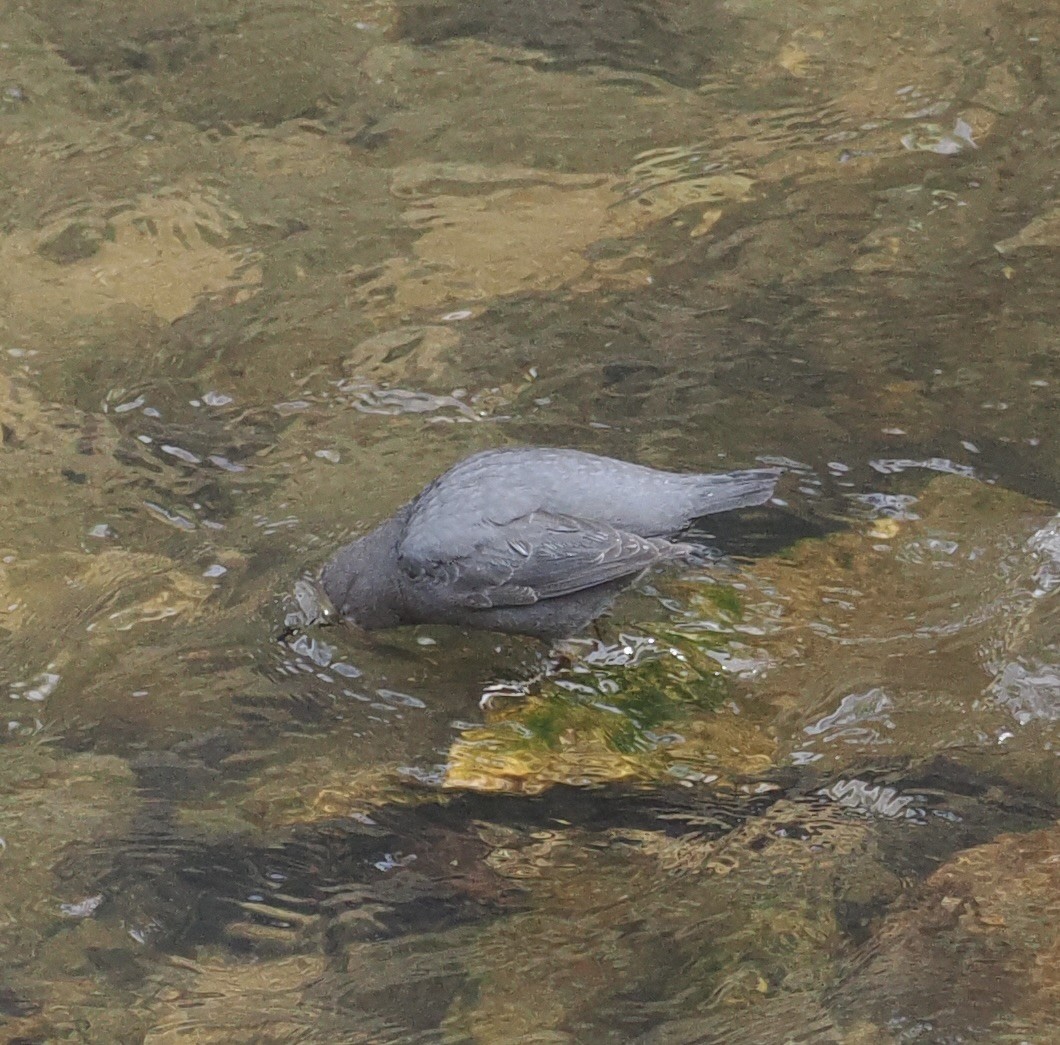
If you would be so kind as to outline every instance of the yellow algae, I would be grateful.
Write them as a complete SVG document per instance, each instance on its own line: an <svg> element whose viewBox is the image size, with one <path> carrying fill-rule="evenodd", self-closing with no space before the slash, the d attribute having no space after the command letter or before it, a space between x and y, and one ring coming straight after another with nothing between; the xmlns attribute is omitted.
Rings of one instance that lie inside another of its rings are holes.
<svg viewBox="0 0 1060 1045"><path fill-rule="evenodd" d="M452 351L460 345L460 336L452 326L430 325L403 327L371 336L358 343L349 353L343 366L354 374L407 381L421 375L438 379L444 375L450 363Z"/></svg>
<svg viewBox="0 0 1060 1045"><path fill-rule="evenodd" d="M395 766L384 764L365 765L343 762L344 746L323 755L310 753L267 770L242 804L244 810L254 821L273 827L348 818L363 819L380 807L432 801L436 798L430 791L412 792L398 778Z"/></svg>
<svg viewBox="0 0 1060 1045"><path fill-rule="evenodd" d="M255 174L262 179L296 176L301 179L318 178L333 174L341 167L348 169L350 161L348 147L315 128L313 124L302 122L278 128L276 133L266 135L256 128L253 132L244 132L239 145L240 153L250 164Z"/></svg>
<svg viewBox="0 0 1060 1045"><path fill-rule="evenodd" d="M299 1040L318 1032L328 1006L317 1005L312 1001L313 988L328 973L329 959L320 953L249 961L205 956L196 961L178 961L169 976L180 988L160 995L145 1016L154 1021L141 1040L152 1045L165 1045L192 1040L196 1042L238 1045ZM351 1043L371 1040L370 1035L345 1032L340 1038Z"/></svg>
<svg viewBox="0 0 1060 1045"><path fill-rule="evenodd" d="M1060 206L1055 206L1036 217L1013 236L995 243L995 250L1004 255L1030 248L1055 248L1060 246Z"/></svg>
<svg viewBox="0 0 1060 1045"><path fill-rule="evenodd" d="M871 538L875 539L888 540L897 536L901 529L901 525L898 520L891 518L884 518L875 521L867 531L867 535Z"/></svg>
<svg viewBox="0 0 1060 1045"><path fill-rule="evenodd" d="M441 308L448 302L473 302L530 291L548 291L563 287L582 292L613 280L621 284L627 279L626 262L641 255L637 246L621 247L618 254L599 261L590 257L590 248L599 242L625 239L689 206L701 210L693 235L701 235L721 216L720 204L746 199L753 182L747 175L727 173L708 176L652 179L640 163L624 178L607 175L566 175L531 169L448 164L421 164L395 171L391 189L396 198L406 201L405 222L420 233L409 257L391 259L376 270L351 269L351 301L387 309Z"/></svg>
<svg viewBox="0 0 1060 1045"><path fill-rule="evenodd" d="M0 240L0 292L6 296L9 308L24 315L47 313L94 314L123 304L143 308L170 322L191 310L202 295L229 289L251 294L261 282L261 272L243 249L227 245L234 216L213 195L195 189L185 192L171 190L137 198L126 205L94 206L88 211L55 219L40 232L15 232Z"/></svg>
<svg viewBox="0 0 1060 1045"><path fill-rule="evenodd" d="M162 555L117 549L106 549L94 555L75 552L55 553L9 566L7 572L9 590L18 604L18 610L6 618L8 626L15 630L31 621L41 624L60 618L77 621L90 631L127 630L135 625L181 614L190 615L210 597L214 588L206 581L175 568L173 561Z"/></svg>
<svg viewBox="0 0 1060 1045"><path fill-rule="evenodd" d="M777 64L794 76L801 78L807 75L811 62L811 56L803 47L792 41L783 46L777 57Z"/></svg>

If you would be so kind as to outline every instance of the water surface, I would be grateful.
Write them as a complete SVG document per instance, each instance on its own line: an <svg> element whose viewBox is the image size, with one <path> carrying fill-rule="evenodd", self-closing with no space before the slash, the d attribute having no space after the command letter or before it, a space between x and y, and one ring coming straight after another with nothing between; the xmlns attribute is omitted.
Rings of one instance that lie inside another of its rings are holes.
<svg viewBox="0 0 1060 1045"><path fill-rule="evenodd" d="M1056 18L1030 3L692 3L336 2L47 0L5 10L0 33L0 507L0 699L8 699L0 758L0 1028L10 1041L901 1042L1056 1040L1060 532L1057 385ZM703 527L726 557L689 575L650 577L559 663L532 642L429 628L365 639L333 629L277 641L297 580L469 451L524 442L568 445L685 470L781 463L788 472L777 504Z"/></svg>

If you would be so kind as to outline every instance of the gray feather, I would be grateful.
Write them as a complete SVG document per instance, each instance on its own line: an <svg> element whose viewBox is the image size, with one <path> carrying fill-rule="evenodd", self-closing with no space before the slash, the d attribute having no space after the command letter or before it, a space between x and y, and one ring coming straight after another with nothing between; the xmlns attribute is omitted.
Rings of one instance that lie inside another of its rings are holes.
<svg viewBox="0 0 1060 1045"><path fill-rule="evenodd" d="M401 557L403 567L410 578L427 575L433 584L446 586L450 596L461 605L478 609L503 606L529 605L543 599L558 598L619 579L633 577L662 560L675 557L677 546L624 532L604 523L539 511L494 528L468 555L426 568Z"/></svg>
<svg viewBox="0 0 1060 1045"><path fill-rule="evenodd" d="M679 474L571 450L528 447L478 453L455 465L371 533L339 549L322 571L322 586L343 617L370 629L417 623L449 623L545 636L571 635L604 610L617 592L647 569L665 561L690 558L691 547L667 540L701 516L764 503L771 496L780 471L765 469L719 474Z"/></svg>

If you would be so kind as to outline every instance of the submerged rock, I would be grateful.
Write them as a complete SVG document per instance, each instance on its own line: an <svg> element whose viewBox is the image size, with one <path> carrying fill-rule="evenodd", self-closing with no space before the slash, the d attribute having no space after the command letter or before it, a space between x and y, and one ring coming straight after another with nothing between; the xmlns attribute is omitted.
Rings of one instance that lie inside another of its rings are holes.
<svg viewBox="0 0 1060 1045"><path fill-rule="evenodd" d="M1057 898L1060 893L1060 832L1055 826L1026 834L1000 836L996 841L959 853L928 878L918 894L886 920L837 994L835 1006L899 1031L901 1042L985 1040L1055 1040L1060 1033L1060 922L1057 917Z"/></svg>
<svg viewBox="0 0 1060 1045"><path fill-rule="evenodd" d="M757 585L745 613L762 624L761 648L773 663L755 683L753 699L772 703L782 758L827 770L885 757L922 758L950 748L965 763L1015 779L1040 780L1043 755L1060 740L1058 637L1060 626L1052 593L1057 585L1054 513L1042 504L997 487L953 476L936 477L899 516L881 515L848 532L800 544L787 555L752 566ZM1055 797L1059 783L1054 767L1046 791Z"/></svg>
<svg viewBox="0 0 1060 1045"><path fill-rule="evenodd" d="M864 523L729 572L668 582L684 599L684 610L669 625L646 624L625 661L598 651L530 688L528 699L491 708L483 725L466 728L449 751L447 786L538 792L556 782L644 781L674 775L709 783L762 772L771 764L812 765L822 773L888 760L926 759L948 748L966 765L1022 782L1048 797L1060 787L1050 747L1060 742L1056 646L1060 623L1051 594L1060 582L1055 518L1043 505L1011 492L968 479L946 476L932 480L918 497L905 497L901 513L872 509Z"/></svg>
<svg viewBox="0 0 1060 1045"><path fill-rule="evenodd" d="M668 651L636 663L606 666L584 662L546 679L524 699L490 712L484 725L465 729L449 750L444 781L446 787L534 794L556 784L596 784L619 781L644 782L666 778L713 784L730 784L734 778L764 772L773 762L774 743L753 718L736 716L723 705L728 686L718 666L694 649L684 654L675 646Z"/></svg>

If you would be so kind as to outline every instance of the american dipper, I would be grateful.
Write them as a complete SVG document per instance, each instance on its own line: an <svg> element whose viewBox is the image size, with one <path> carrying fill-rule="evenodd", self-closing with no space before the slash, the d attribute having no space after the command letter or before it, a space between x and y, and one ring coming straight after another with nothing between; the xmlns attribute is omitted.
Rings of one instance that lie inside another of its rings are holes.
<svg viewBox="0 0 1060 1045"><path fill-rule="evenodd" d="M449 469L371 533L341 548L322 569L321 584L338 615L368 630L424 623L441 623L555 639L579 632L608 607L615 595L653 565L690 559L694 547L669 540L698 517L761 504L771 497L780 471L761 469L715 474L680 474L569 449L529 447L478 452Z"/></svg>

